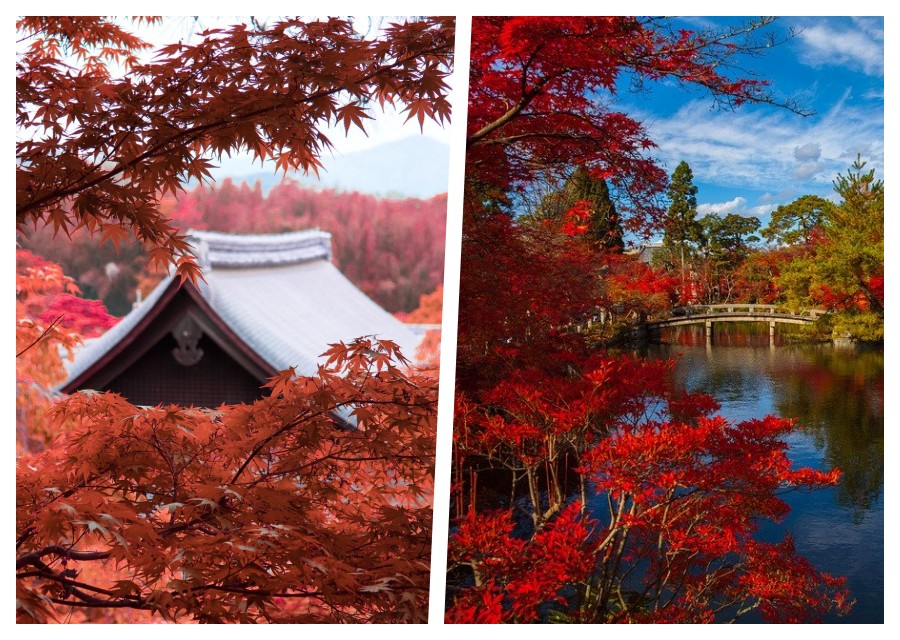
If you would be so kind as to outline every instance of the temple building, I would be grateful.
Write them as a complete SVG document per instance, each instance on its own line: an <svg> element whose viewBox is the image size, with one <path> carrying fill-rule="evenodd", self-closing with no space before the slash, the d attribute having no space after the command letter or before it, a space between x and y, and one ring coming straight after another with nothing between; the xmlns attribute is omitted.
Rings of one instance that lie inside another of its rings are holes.
<svg viewBox="0 0 900 640"><path fill-rule="evenodd" d="M59 389L67 394L84 388L120 393L135 405L175 404L214 407L227 403L250 402L265 395L261 385L276 373L293 366L298 374L312 375L329 344L371 335L396 342L406 357L413 360L423 333L415 326L402 323L356 288L331 261L331 235L316 230L269 235L240 235L201 231L189 232L205 281L182 283L174 274L164 278L154 291L104 335L87 342L68 366L69 378Z"/></svg>

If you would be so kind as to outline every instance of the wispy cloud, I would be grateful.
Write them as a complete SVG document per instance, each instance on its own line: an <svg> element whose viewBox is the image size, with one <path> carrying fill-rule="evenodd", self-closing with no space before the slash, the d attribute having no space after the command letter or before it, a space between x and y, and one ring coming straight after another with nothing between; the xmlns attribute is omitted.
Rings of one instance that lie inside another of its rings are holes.
<svg viewBox="0 0 900 640"><path fill-rule="evenodd" d="M831 182L837 174L846 171L858 153L881 175L884 165L884 130L882 105L854 105L844 95L826 112L811 118L802 118L788 112L769 108L750 108L734 112L712 111L704 101L691 101L669 117L654 120L649 116L644 120L651 136L658 144L657 157L671 170L683 159L690 164L697 181L729 187L753 189L781 194L813 193L825 196L831 189Z"/></svg>
<svg viewBox="0 0 900 640"><path fill-rule="evenodd" d="M794 156L797 160L805 162L809 161L814 162L818 160L821 156L821 149L818 143L810 142L805 144L795 147L794 152Z"/></svg>
<svg viewBox="0 0 900 640"><path fill-rule="evenodd" d="M831 23L817 22L805 26L799 35L802 46L800 50L800 61L812 66L837 65L844 66L875 76L884 76L884 35L882 23L873 19L855 19L850 27L840 28Z"/></svg>
<svg viewBox="0 0 900 640"><path fill-rule="evenodd" d="M884 89L880 90L870 89L863 94L864 98L876 100L884 100L885 96Z"/></svg>

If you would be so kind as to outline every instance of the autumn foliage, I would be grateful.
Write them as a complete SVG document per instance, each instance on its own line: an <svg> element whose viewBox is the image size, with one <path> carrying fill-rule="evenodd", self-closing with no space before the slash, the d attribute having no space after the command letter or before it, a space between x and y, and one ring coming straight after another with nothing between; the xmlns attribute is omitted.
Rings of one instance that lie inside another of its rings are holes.
<svg viewBox="0 0 900 640"><path fill-rule="evenodd" d="M610 17L475 17L473 25L467 140L467 185L494 195L525 189L545 172L582 165L599 178L608 179L619 193L628 193L623 204L625 228L645 232L645 224L658 222L659 209L653 198L664 186L665 174L646 153L654 144L639 121L615 108L615 94L630 81L633 87L668 80L708 91L722 108L733 108L746 101L777 102L765 82L733 73L739 57L764 48L768 44L741 37L765 25L767 21L722 32L676 31L663 19L614 16Z"/></svg>
<svg viewBox="0 0 900 640"><path fill-rule="evenodd" d="M849 611L850 602L842 580L822 573L794 553L790 537L777 544L762 543L753 538L762 520L780 521L789 509L779 496L785 491L835 485L840 474L792 468L783 438L793 426L789 420L772 417L733 424L711 415L718 406L709 396L682 394L668 380L669 363L610 356L579 359L569 354L566 374L522 369L478 396L478 401L459 395L454 439L457 528L450 541L452 600L446 619L453 622L721 622L734 620L756 609L770 622L812 621L824 613ZM508 478L501 487L480 479L486 469L503 469ZM485 490L498 495L492 502L510 506L498 512L479 509Z"/></svg>
<svg viewBox="0 0 900 640"><path fill-rule="evenodd" d="M473 585L463 590L446 616L456 622L508 621L521 622L555 619L576 622L710 622L731 620L757 607L772 621L796 622L836 608L847 610L841 581L817 571L794 554L789 539L780 544L762 544L752 538L760 519L781 519L788 509L776 493L794 487L824 486L835 483L839 474L792 469L780 437L790 430L791 422L771 417L735 424L706 415L716 407L708 397L676 394L662 374L667 364L618 358L591 363L584 377L552 383L535 372L525 372L517 382L497 389L487 401L494 411L502 407L502 415L489 415L485 409L468 413L457 438L475 453L526 477L533 534L523 539L511 511L480 514L471 509L451 541L451 559L472 572ZM568 500L559 474L571 466L581 484L579 500ZM472 606L477 601L510 604L492 611Z"/></svg>
<svg viewBox="0 0 900 640"><path fill-rule="evenodd" d="M443 250L446 225L446 196L440 195L425 200L413 198L391 199L353 192L310 189L289 181L278 184L266 195L260 187L225 179L220 184L197 187L175 198L166 196L161 203L161 210L181 230L196 229L240 233L274 233L316 228L332 233L332 259L344 275L381 306L391 312L409 312L415 309L421 295L433 292L443 278ZM72 232L71 237L53 236L53 229L44 227L18 239L22 246L42 256L52 256L79 285L86 295L101 299L116 316L129 312L137 288L146 297L163 275L148 268L146 255L139 245L122 242L118 248L109 243L98 247L96 238L83 231Z"/></svg>
<svg viewBox="0 0 900 640"><path fill-rule="evenodd" d="M271 381L272 396L254 403L209 410L173 406L139 409L115 394L78 393L54 408L54 418L74 423L73 429L42 454L20 461L17 494L17 585L20 616L39 621L54 617L54 605L107 608L122 607L154 611L171 620L226 621L421 621L427 600L436 391L434 380L403 373L396 365L399 355L394 345L364 340L332 346L318 376L292 378L289 372ZM80 578L83 569L101 563L110 573L104 582L87 582ZM356 428L338 427L334 417L340 411L353 416Z"/></svg>
<svg viewBox="0 0 900 640"><path fill-rule="evenodd" d="M390 312L409 312L416 308L421 295L433 292L442 281L444 264L443 248L446 229L446 195L441 195L425 200L415 198L389 199L359 193L303 188L289 181L277 185L265 196L259 186L236 185L227 179L215 187L200 187L180 196L168 213L181 229L203 229L240 233L273 233L314 228L332 233L333 260L340 270L365 293Z"/></svg>
<svg viewBox="0 0 900 640"><path fill-rule="evenodd" d="M755 51L753 43L735 37L753 33L766 22L716 34L672 30L665 20L620 17L474 18L468 132L453 460L447 622L729 622L756 611L766 620L794 622L847 611L850 604L843 580L820 572L795 554L790 537L773 544L756 538L761 521L780 521L787 512L782 492L836 484L839 473L792 468L784 438L794 424L773 416L734 424L714 414L719 407L711 397L683 392L672 380L672 362L646 360L601 348L616 337L603 327L633 327L643 316L678 303L681 280L644 264L612 244L588 241L590 203L577 198L555 217L527 208L531 191L554 175L565 193L565 177L581 170L608 184L623 229L641 233L658 226L662 212L654 200L666 188L665 175L646 152L653 144L637 121L615 109L614 95L622 87L668 79L709 90L722 106L733 107L745 101L772 102L764 83L732 75L730 60Z"/></svg>
<svg viewBox="0 0 900 640"><path fill-rule="evenodd" d="M72 280L64 275L60 267L26 251L17 251L16 304L16 361L17 447L26 451L43 448L56 434L47 419L47 413L55 396L54 388L66 379L63 356L70 356L85 338L95 337L115 324L116 319L110 316L100 302L85 300L77 296L78 289Z"/></svg>
<svg viewBox="0 0 900 640"><path fill-rule="evenodd" d="M385 25L382 32L368 39L356 31L350 20L335 18L317 22L291 18L252 28L245 24L202 32L196 44L181 42L162 47L148 63L139 56L150 47L114 20L97 17L25 17L16 22L22 49L17 57L16 126L29 134L17 140L16 228L47 224L64 233L83 227L115 243L127 238L129 231L150 250L150 263L160 266L174 264L185 277L197 277L197 268L183 234L160 212L160 198L182 191L189 180L208 180L212 160L244 149L257 160L273 159L281 170L315 171L321 166L319 155L334 145L324 131L330 123L364 130L372 105L394 104L414 122L449 121L450 109L445 81L452 60L454 19L431 18ZM128 72L114 75L118 64Z"/></svg>
<svg viewBox="0 0 900 640"><path fill-rule="evenodd" d="M395 344L370 338L322 347L326 361L313 377L298 377L292 368L270 379L268 396L252 404L203 408L175 406L137 407L118 395L83 391L61 399L51 391L65 376L61 358L82 339L112 324L96 305L59 297L76 291L59 267L22 253L17 278L17 408L22 418L16 481L16 621L341 622L421 622L426 617L430 558L435 427L436 379L411 371ZM213 159L244 150L283 169L317 170L320 153L333 145L324 132L330 123L363 130L372 110L393 103L420 127L426 117L443 124L450 118L445 79L452 64L454 19L429 18L386 24L369 38L358 33L350 20L304 21L298 18L206 31L195 43L164 46L149 63L139 57L149 47L113 19L90 17L29 17L20 19L17 64L17 229L48 226L55 233L91 232L99 242L117 246L133 236L148 253L151 267L174 267L185 279L199 276L184 237L163 210L163 199L183 191L188 181L206 179ZM45 315L60 307L67 314L48 323Z"/></svg>

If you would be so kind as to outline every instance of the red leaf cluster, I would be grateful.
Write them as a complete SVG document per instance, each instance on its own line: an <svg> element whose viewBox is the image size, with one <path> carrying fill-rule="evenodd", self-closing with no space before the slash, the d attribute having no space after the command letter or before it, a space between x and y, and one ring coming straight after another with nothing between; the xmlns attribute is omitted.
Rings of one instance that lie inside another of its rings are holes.
<svg viewBox="0 0 900 640"><path fill-rule="evenodd" d="M261 160L272 159L281 170L318 171L320 154L333 146L323 131L334 121L362 129L368 113L377 105L394 104L421 124L426 117L443 124L451 116L446 80L451 68L454 40L454 18L428 18L389 25L371 39L356 32L350 20L334 18L318 21L289 18L251 28L244 24L205 31L194 44L182 42L162 47L149 62L140 62L137 54L148 46L110 19L99 17L23 17L16 24L23 50L17 57L16 126L25 133L17 143L16 217L19 230L29 223L50 225L67 234L81 226L117 242L126 228L151 249L150 264L165 268L171 263L183 277L195 279L200 275L184 237L160 211L160 197L181 191L189 180L208 180L213 159L244 150ZM115 78L113 63L123 63L128 72ZM80 64L69 64L65 54L72 54Z"/></svg>
<svg viewBox="0 0 900 640"><path fill-rule="evenodd" d="M273 395L250 405L223 406L216 410L176 407L138 408L114 394L79 393L60 403L51 419L69 421L75 427L43 454L20 458L17 473L17 611L21 619L42 621L70 608L126 608L151 611L171 620L218 622L293 621L422 621L426 614L429 566L436 389L435 380L401 372L395 344L363 340L331 347L328 362L315 377L280 376L272 381ZM336 426L335 415L356 426Z"/></svg>
<svg viewBox="0 0 900 640"><path fill-rule="evenodd" d="M55 395L53 389L66 379L62 353L71 354L84 338L95 337L115 324L117 320L108 314L101 303L76 297L78 289L72 280L64 275L61 267L23 250L17 250L16 305L16 351L17 445L25 450L41 448L55 436L57 427L49 424L46 414Z"/></svg>
<svg viewBox="0 0 900 640"><path fill-rule="evenodd" d="M648 420L634 425L622 424L583 452L581 469L608 510L602 518L596 506L588 510L576 501L526 538L509 513L477 514L473 509L451 537L450 561L470 569L475 583L460 590L446 616L449 622L478 622L488 613L499 622L543 621L550 614L575 622L712 622L733 619L757 608L766 619L776 622L810 620L828 612L847 612L850 604L842 581L814 569L807 561L796 556L790 538L776 545L753 540L760 519L780 519L788 509L776 493L786 488L811 488L836 484L839 474L792 469L781 437L791 428L790 421L769 417L733 425L720 418L698 418L691 423ZM479 603L502 603L488 612L479 611Z"/></svg>
<svg viewBox="0 0 900 640"><path fill-rule="evenodd" d="M473 21L467 140L467 179L473 184L490 184L505 191L523 188L547 169L587 165L631 197L630 215L625 221L632 230L641 229L661 213L652 200L665 184L665 173L644 153L655 145L638 121L615 108L615 96L627 77L634 87L666 79L704 87L729 109L745 101L773 102L765 81L729 76L731 59L764 46L738 40L748 32L738 29L725 33L673 32L665 22L648 17L475 17Z"/></svg>

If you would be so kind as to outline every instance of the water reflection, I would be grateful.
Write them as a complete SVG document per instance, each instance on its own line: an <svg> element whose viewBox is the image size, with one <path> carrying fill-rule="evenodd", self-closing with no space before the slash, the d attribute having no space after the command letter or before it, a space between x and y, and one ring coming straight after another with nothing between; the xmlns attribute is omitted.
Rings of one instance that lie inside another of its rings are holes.
<svg viewBox="0 0 900 640"><path fill-rule="evenodd" d="M674 375L690 390L707 392L720 400L723 414L737 421L772 413L797 419L798 429L789 439L791 459L797 464L827 470L837 467L844 473L838 488L790 495L786 497L793 511L781 527L764 527L763 534L774 539L789 531L796 537L798 551L819 567L836 575L845 575L858 603L850 618L830 621L883 622L883 551L884 403L883 382L884 358L882 350L837 351L829 345L770 347L767 326L745 328L745 336L738 336L741 326L723 324L724 330L717 328L711 345L707 345L702 326L673 329L672 344L648 346L643 355L664 358L681 355ZM783 336L776 336L778 343L784 343Z"/></svg>

